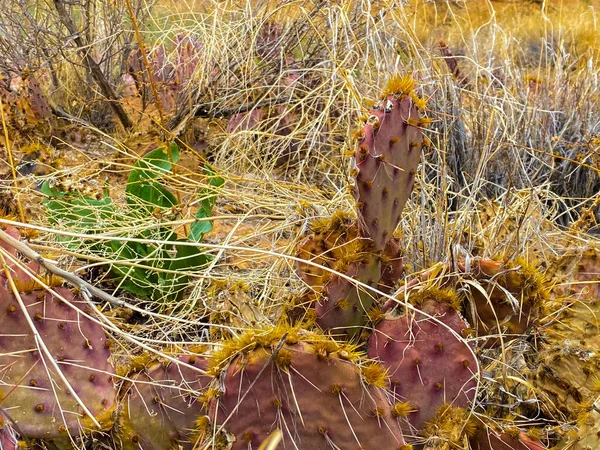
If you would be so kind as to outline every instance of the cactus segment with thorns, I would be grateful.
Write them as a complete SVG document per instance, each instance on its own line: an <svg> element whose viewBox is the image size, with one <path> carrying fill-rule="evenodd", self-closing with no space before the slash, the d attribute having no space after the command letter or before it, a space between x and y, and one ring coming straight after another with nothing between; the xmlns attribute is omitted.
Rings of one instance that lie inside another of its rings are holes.
<svg viewBox="0 0 600 450"><path fill-rule="evenodd" d="M356 183L353 189L359 216L360 235L373 241L374 250L382 251L391 238L401 219L401 213L412 190L423 144L423 137L420 127L426 123L420 118L413 91L414 81L407 77L394 77L389 81L386 91L381 100L370 113L370 117L359 136L355 157L357 170Z"/></svg>
<svg viewBox="0 0 600 450"><path fill-rule="evenodd" d="M142 372L135 374L124 398L117 427L119 438L123 446L123 450L142 448L148 450L192 449L194 445L191 436L197 417L206 414L200 394L213 378L203 374L208 365L206 358L193 355L183 355L178 358L180 365L170 361L168 364L156 363Z"/></svg>
<svg viewBox="0 0 600 450"><path fill-rule="evenodd" d="M10 250L4 256L9 275L0 276L0 405L25 438L56 438L80 435L81 431L90 428L109 428L112 424L111 413L115 406L115 392L113 380L114 369L108 360L110 356L109 344L102 327L93 320L95 314L88 304L73 294L68 288L56 287L51 290L40 290L32 276L24 272L20 261L10 261L8 256L16 257L16 252ZM36 276L41 271L38 265L33 262L27 266ZM80 399L75 398L64 380L66 380ZM83 404L94 417L87 417ZM9 230L9 234L15 235L14 230Z"/></svg>
<svg viewBox="0 0 600 450"><path fill-rule="evenodd" d="M0 450L18 450L18 441L16 433L8 419L0 412Z"/></svg>
<svg viewBox="0 0 600 450"><path fill-rule="evenodd" d="M448 303L439 303L433 297L424 300L419 306L419 310L440 320L442 324L435 322L417 311L407 311L399 317L394 317L390 312L377 326L369 341L368 348L368 356L379 359L388 370L391 382L391 388L398 402L408 403L411 407L404 416L405 430L415 429L420 431L426 422L435 417L437 409L446 404L456 407L466 407L476 396L477 363L469 346L460 336L467 325L454 308Z"/></svg>
<svg viewBox="0 0 600 450"><path fill-rule="evenodd" d="M546 393L560 411L575 419L573 412L579 410L581 405L595 401L600 390L600 356L594 349L600 348L600 299L598 295L600 283L600 268L598 264L597 253L588 251L579 257L565 257L563 261L559 261L560 269L554 276L560 281L552 291L553 300L545 308L546 322L540 330L541 343L536 374L533 382Z"/></svg>
<svg viewBox="0 0 600 450"><path fill-rule="evenodd" d="M25 80L25 77L23 83L26 84L31 107L38 119L48 119L51 115L51 109L45 96L37 80L30 72Z"/></svg>
<svg viewBox="0 0 600 450"><path fill-rule="evenodd" d="M498 432L489 428L479 435L477 439L472 439L471 444L471 449L476 450L543 450L547 448L540 442L530 438L525 433L517 431L515 432Z"/></svg>
<svg viewBox="0 0 600 450"><path fill-rule="evenodd" d="M382 386L386 383L385 370L377 363L361 363L351 349L346 349L325 336L290 330L288 334L270 341L264 339L234 356L222 374L224 390L220 396L216 396L211 400L210 417L218 430L221 426L234 440L232 449L256 449L278 427L283 433L281 448L327 449L332 448L359 448L398 449L404 442L400 429L393 417ZM254 340L244 338L243 343Z"/></svg>
<svg viewBox="0 0 600 450"><path fill-rule="evenodd" d="M318 300L315 306L317 322L323 329L345 334L350 337L360 334L369 313L376 304L377 296L353 282L352 279L389 294L403 273L400 243L392 236L400 221L402 210L412 189L424 139L420 129L427 121L419 117L419 109L424 108L424 100L418 98L414 92L415 82L409 77L393 77L389 82L381 100L371 112L371 117L357 135L358 144L355 156L355 184L352 189L356 201L358 220L354 221L341 213L337 213L330 220L322 219L315 220L312 225L312 234L298 245L298 257L324 267L298 262L298 272L307 284L316 292ZM330 268L338 273L331 274Z"/></svg>
<svg viewBox="0 0 600 450"><path fill-rule="evenodd" d="M513 263L506 264L495 260L483 258L474 258L467 264L465 260L459 260L457 264L459 272L473 277L485 289L485 295L481 290L464 285L468 289L467 302L471 305L466 305L467 317L477 330L478 335L493 335L506 332L509 336L505 340L524 333L534 322L537 318L541 307L547 299L548 295L542 274L523 260L519 258ZM492 338L486 345L490 346L500 341Z"/></svg>
<svg viewBox="0 0 600 450"><path fill-rule="evenodd" d="M349 215L338 211L330 219L316 219L311 226L313 232L298 245L298 256L305 261L309 261L323 267L318 267L303 261L298 263L298 271L303 280L321 296L315 305L317 322L322 329L331 330L335 335L343 334L350 336L360 334L366 318L376 299L373 293L349 280L354 279L388 293L402 273L402 261L400 247L396 239L390 239L381 255L373 250L371 241L360 237L357 226ZM326 269L331 269L340 274L332 273Z"/></svg>
<svg viewBox="0 0 600 450"><path fill-rule="evenodd" d="M561 442L556 448L556 450L592 450L600 448L600 411L595 410L584 414L578 418L578 431L576 439L567 439L566 442Z"/></svg>

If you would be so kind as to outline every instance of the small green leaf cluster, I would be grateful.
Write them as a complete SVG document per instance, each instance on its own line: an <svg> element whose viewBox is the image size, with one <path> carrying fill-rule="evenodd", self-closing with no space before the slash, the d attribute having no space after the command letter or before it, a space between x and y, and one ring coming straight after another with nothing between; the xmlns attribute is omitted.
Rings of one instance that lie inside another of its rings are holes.
<svg viewBox="0 0 600 450"><path fill-rule="evenodd" d="M125 191L126 205L115 204L106 188L100 199L87 197L78 192L63 192L45 181L41 192L48 197L44 202L46 212L51 223L86 237L61 237L62 241L70 248L80 251L85 247L95 256L107 261L108 271L117 287L140 297L147 297L154 301L169 302L178 300L189 282L190 272L203 267L211 260L211 256L190 243L199 243L212 228L211 214L217 196L216 191L225 182L206 165L205 170L210 183L198 193L199 208L185 238L178 237L176 227L181 208L177 196L164 185L163 181L172 175L172 167L179 159L179 148L174 142L169 148L161 147L150 152L135 163L128 179ZM106 238L108 234L115 239Z"/></svg>

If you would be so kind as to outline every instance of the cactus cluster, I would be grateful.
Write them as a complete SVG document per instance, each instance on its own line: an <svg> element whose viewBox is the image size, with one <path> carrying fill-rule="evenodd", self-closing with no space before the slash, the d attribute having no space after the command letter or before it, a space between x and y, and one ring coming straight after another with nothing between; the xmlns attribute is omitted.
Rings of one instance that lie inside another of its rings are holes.
<svg viewBox="0 0 600 450"><path fill-rule="evenodd" d="M11 72L8 78L0 74L0 99L2 102L6 124L11 132L20 132L24 134L37 130L45 132L49 131L48 122L51 116L51 109L45 96L42 91L36 78L27 67L25 70L17 72Z"/></svg>
<svg viewBox="0 0 600 450"><path fill-rule="evenodd" d="M368 287L389 291L402 274L402 262L400 246L393 234L401 220L401 212L411 192L424 141L421 129L428 121L419 117L419 109L424 107L424 101L415 94L413 80L409 77L395 77L390 80L382 97L372 110L364 125L355 135L358 142L354 157L355 167L352 171L356 181L351 190L355 198L357 219L353 220L340 214L313 223L311 233L298 247L298 256L307 262L298 263L298 271L313 291L317 323L324 329L350 337L360 334L372 310L378 306L376 295L353 281L357 280Z"/></svg>
<svg viewBox="0 0 600 450"><path fill-rule="evenodd" d="M155 84L161 107L164 112L170 111L177 106L177 96L192 79L203 53L202 44L189 35L177 34L173 40L173 47L170 51L163 43L157 45L148 52L146 56L149 66L147 69L140 48L131 53L128 62L128 73L126 77L126 82L133 83L138 93L144 97L150 91L148 69L152 74L152 78Z"/></svg>
<svg viewBox="0 0 600 450"><path fill-rule="evenodd" d="M429 121L420 115L426 103L415 92L415 83L410 77L394 77L356 135L352 191L357 210L315 220L297 248L297 272L308 288L303 300L302 321L288 314L277 324L265 325L265 316L250 314L257 321L235 320L243 311L229 306L223 315L208 319L236 325L227 333L220 333L217 346L181 349L168 360L126 364L116 372L109 343L96 313L84 300L43 273L36 262L25 263L11 246L0 243L8 272L0 275L0 413L0 443L11 450L17 446L16 429L23 439L52 439L56 442L88 436L92 430L107 430L121 449L160 450L206 448L258 449L277 429L282 433L280 448L349 449L445 449L470 447L478 450L505 449L540 450L543 444L517 429L503 430L472 414L481 382L477 352L504 351L509 336L526 333L550 300L543 279L526 261L503 262L480 258L456 261L399 287L403 278L402 247L396 232L417 174L421 150L427 143L421 130ZM598 383L590 376L597 357L590 354L588 366L577 352L556 356L559 347L564 354L564 335L577 329L582 338L597 346L597 329L583 308L598 309L591 298L568 310L568 331L559 321L546 327L537 385L559 401L568 401L556 387L568 380L580 396L590 400ZM588 408L579 420L593 430L593 412ZM477 348L467 337L474 334L483 343ZM18 230L7 228L8 233L18 238Z"/></svg>

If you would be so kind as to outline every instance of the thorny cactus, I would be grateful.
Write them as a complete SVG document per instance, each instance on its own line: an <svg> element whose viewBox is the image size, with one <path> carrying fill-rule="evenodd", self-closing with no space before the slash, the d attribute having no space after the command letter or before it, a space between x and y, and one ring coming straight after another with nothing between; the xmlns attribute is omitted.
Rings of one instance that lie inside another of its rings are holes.
<svg viewBox="0 0 600 450"><path fill-rule="evenodd" d="M19 442L17 438L17 435L9 420L0 412L0 450L17 450L19 447Z"/></svg>
<svg viewBox="0 0 600 450"><path fill-rule="evenodd" d="M18 257L14 249L2 244L2 256L6 265L6 272L0 274L0 406L24 438L59 438L76 437L88 429L108 429L112 424L112 412L115 406L114 371L109 361L110 353L109 344L103 329L98 323L94 312L87 303L65 288L41 289L41 281L51 286L56 282L40 276L40 267L34 262L25 265ZM12 227L6 231L15 238L20 234Z"/></svg>
<svg viewBox="0 0 600 450"><path fill-rule="evenodd" d="M544 275L521 257L513 261L503 262L493 259L476 257L465 259L458 259L452 264L440 264L406 283L398 297L420 290L423 284L440 289L450 289L457 293L457 300L467 319L479 338L486 338L485 345L489 347L498 346L522 335L535 324L544 305L548 301L549 287ZM392 308L396 303L389 300L384 306L384 311Z"/></svg>
<svg viewBox="0 0 600 450"><path fill-rule="evenodd" d="M168 51L164 44L159 44L147 52L147 58L152 77L157 89L161 106L164 111L169 111L176 107L176 98L183 90L193 77L203 52L202 44L192 37L185 35L176 35L174 39L174 47L172 51ZM131 53L128 62L128 76L132 79L139 94L145 97L148 90L149 77L144 62L141 50L139 49Z"/></svg>
<svg viewBox="0 0 600 450"><path fill-rule="evenodd" d="M373 109L365 125L356 135L358 143L354 156L356 167L353 171L356 181L352 189L356 202L358 219L356 225L347 219L341 220L339 214L331 219L317 220L311 225L312 233L298 246L298 256L305 260L332 268L344 275L330 274L312 264L298 263L299 274L315 290L317 322L323 329L328 329L351 336L359 334L377 299L362 287L355 285L348 277L374 288L381 288L387 293L403 273L400 246L393 234L400 222L402 210L411 192L424 141L420 128L428 121L419 117L419 110L424 108L424 100L417 97L414 91L415 83L410 77L394 77L390 81L381 99Z"/></svg>
<svg viewBox="0 0 600 450"><path fill-rule="evenodd" d="M587 413L585 413L578 418L577 428L573 430L556 446L556 450L595 450L600 448L600 411L594 410Z"/></svg>
<svg viewBox="0 0 600 450"><path fill-rule="evenodd" d="M210 382L212 378L204 374L209 362L204 357L190 354L178 357L179 364L172 361L165 363L156 362L149 367L131 377L131 381L125 392L116 428L118 441L120 441L124 450L131 450L141 448L148 450L192 449L194 444L192 436L196 418L206 414L203 401L200 394Z"/></svg>
<svg viewBox="0 0 600 450"><path fill-rule="evenodd" d="M390 388L396 402L395 411L402 421L405 434L410 435L423 430L425 423L433 419L436 415L437 410L445 404L455 407L466 407L475 399L477 380L477 363L472 348L465 343L461 336L468 326L456 310L456 296L451 293L426 293L418 303L418 311L406 310L400 317L389 313L376 327L368 343L368 355L381 361L388 371L391 383ZM433 317L437 322L427 316Z"/></svg>
<svg viewBox="0 0 600 450"><path fill-rule="evenodd" d="M209 416L199 422L198 434L207 440L214 439L214 448L220 448L224 435L216 436L213 431L224 431L234 449L255 449L278 427L283 433L281 448L339 449L362 448L397 449L405 444L400 429L394 418L383 388L387 382L384 368L373 362L364 362L352 347L338 344L325 336L285 327L276 327L271 329L252 331L235 340L224 343L223 349L214 356L215 372L221 374L223 393L213 392Z"/></svg>
<svg viewBox="0 0 600 450"><path fill-rule="evenodd" d="M525 333L537 319L541 308L548 298L546 283L542 274L535 268L519 257L513 262L509 263L483 258L474 258L469 261L462 259L457 262L457 270L460 278L457 286L463 294L467 318L476 330L478 336L491 336L502 335L503 339L489 338L486 345L491 346L514 338ZM475 280L479 287L474 287L468 283L469 277ZM467 282L463 281L466 277Z"/></svg>
<svg viewBox="0 0 600 450"><path fill-rule="evenodd" d="M557 282L552 291L552 298L545 308L545 321L540 329L538 363L533 382L548 398L547 407L557 410L567 418L578 422L580 429L567 434L565 441L571 444L579 443L572 448L584 450L598 448L598 428L593 423L598 414L594 409L600 390L600 378L598 374L600 359L597 350L600 346L600 261L598 249L590 248L578 255L567 255L559 259L548 271Z"/></svg>
<svg viewBox="0 0 600 450"><path fill-rule="evenodd" d="M51 109L33 73L26 70L19 74L12 73L9 78L5 78L0 74L0 98L3 104L6 124L10 131L16 131L22 134L31 134L39 131L45 134L50 132L50 123Z"/></svg>
<svg viewBox="0 0 600 450"><path fill-rule="evenodd" d="M43 120L49 118L51 115L51 109L45 96L42 91L40 86L37 80L33 74L27 71L22 75L24 86L27 92L27 96L31 105L31 108L37 119Z"/></svg>
<svg viewBox="0 0 600 450"><path fill-rule="evenodd" d="M417 97L414 92L415 82L409 77L394 77L389 82L385 91L380 100L371 111L371 115L362 129L357 134L358 146L355 154L356 168L355 174L356 180L353 190L359 217L358 224L361 236L372 242L374 251L383 251L400 222L402 210L412 190L423 144L421 128L428 123L427 119L420 118L419 110L424 107L424 100Z"/></svg>

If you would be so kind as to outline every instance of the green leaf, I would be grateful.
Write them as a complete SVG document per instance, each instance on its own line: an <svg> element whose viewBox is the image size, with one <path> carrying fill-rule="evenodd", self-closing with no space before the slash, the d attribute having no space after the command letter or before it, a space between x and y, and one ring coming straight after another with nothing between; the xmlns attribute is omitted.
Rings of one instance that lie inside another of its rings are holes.
<svg viewBox="0 0 600 450"><path fill-rule="evenodd" d="M54 224L59 222L70 228L89 229L96 228L99 222L111 222L119 219L116 209L115 209L111 199L107 196L99 200L81 196L68 199L64 197L57 200L46 200L45 203L47 209L50 222Z"/></svg>
<svg viewBox="0 0 600 450"><path fill-rule="evenodd" d="M210 167L206 166L205 167L211 177L209 183L209 187L201 190L199 194L200 199L200 206L195 216L196 219L205 219L212 216L212 210L216 201L217 197L216 193L218 188L222 186L225 181L223 178L216 176ZM202 240L204 235L212 230L213 226L213 221L209 220L196 221L191 225L188 237L189 241L199 242Z"/></svg>
<svg viewBox="0 0 600 450"><path fill-rule="evenodd" d="M120 287L138 296L150 296L155 289L152 282L153 274L149 273L150 271L141 268L124 265L118 264L112 264L110 270L119 280ZM109 246L113 253L112 258L118 260L129 260L133 262L137 261L142 255L135 251L130 243L126 243L118 241L110 241ZM148 251L146 247L142 252L147 254ZM139 246L135 247L140 250Z"/></svg>
<svg viewBox="0 0 600 450"><path fill-rule="evenodd" d="M211 260L211 256L203 253L198 248L198 247L186 245L182 245L180 246L176 246L177 250L176 257L170 261L168 266L169 270L193 270L202 267ZM189 242L184 240L178 240L178 242Z"/></svg>
<svg viewBox="0 0 600 450"><path fill-rule="evenodd" d="M172 170L172 163L177 163L179 159L179 147L174 143L170 146L171 155L169 155L169 150L163 147L160 147L150 152L136 162L129 176L128 185L139 180L149 180L158 178L166 174Z"/></svg>
<svg viewBox="0 0 600 450"><path fill-rule="evenodd" d="M61 199L66 195L55 187L51 186L49 182L48 181L44 181L41 187L41 193L51 198Z"/></svg>
<svg viewBox="0 0 600 450"><path fill-rule="evenodd" d="M177 246L177 252L175 258L171 259L167 267L170 271L179 272L189 271L198 269L204 266L212 259L212 255L203 254L196 246ZM175 299L181 296L185 287L189 281L189 276L181 273L165 273L160 282L162 291L172 293L171 296ZM184 240L179 240L176 242L189 242Z"/></svg>
<svg viewBox="0 0 600 450"><path fill-rule="evenodd" d="M126 195L128 204L139 207L141 202L162 207L169 208L178 204L176 196L156 180L168 173L172 170L172 163L176 163L179 159L179 147L173 142L170 147L170 151L162 147L157 148L135 163L128 180L126 188ZM145 209L149 210L149 206L145 206Z"/></svg>

